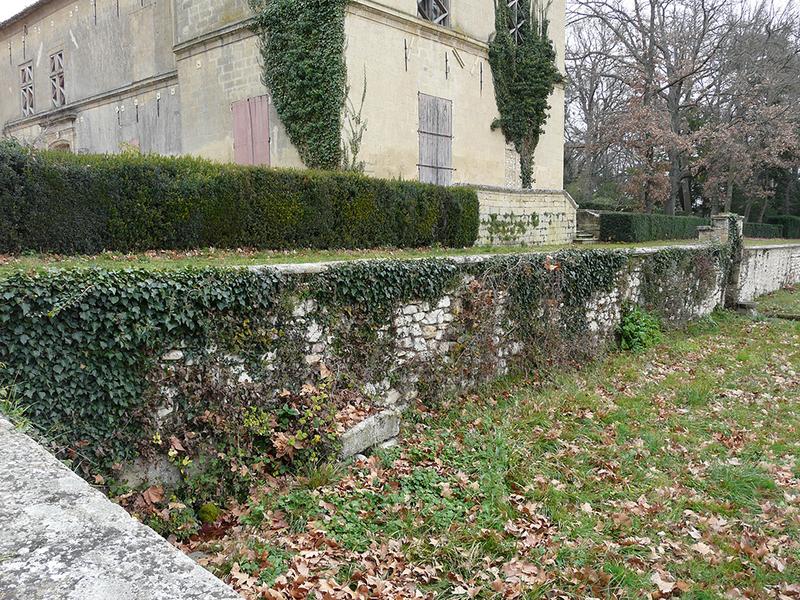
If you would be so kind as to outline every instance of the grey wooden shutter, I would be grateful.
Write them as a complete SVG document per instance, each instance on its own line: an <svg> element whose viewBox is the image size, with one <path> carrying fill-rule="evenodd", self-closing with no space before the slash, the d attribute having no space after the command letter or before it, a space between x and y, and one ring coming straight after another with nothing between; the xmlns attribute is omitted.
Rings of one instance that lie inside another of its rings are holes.
<svg viewBox="0 0 800 600"><path fill-rule="evenodd" d="M419 93L419 178L421 182L448 185L452 184L452 141L453 137L452 118L452 101Z"/></svg>

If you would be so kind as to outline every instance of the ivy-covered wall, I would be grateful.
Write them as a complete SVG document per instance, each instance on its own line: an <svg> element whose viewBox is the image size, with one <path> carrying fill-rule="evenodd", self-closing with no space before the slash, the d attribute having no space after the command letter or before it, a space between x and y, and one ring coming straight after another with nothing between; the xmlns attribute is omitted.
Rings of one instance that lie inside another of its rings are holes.
<svg viewBox="0 0 800 600"><path fill-rule="evenodd" d="M78 471L112 480L124 478L124 467L139 457L160 458L176 477L175 486L188 479L198 502L225 493L245 493L253 475L284 470L337 452L337 441L348 428L384 409L398 409L411 402L434 402L449 392L464 390L510 371L545 370L592 360L611 344L625 303L638 302L674 325L708 313L721 303L725 259L721 247L709 247L650 251L585 251L410 261L370 261L333 264L323 269L303 267L165 272L92 270L16 275L0 282L0 386L13 385L18 403L60 456L71 459Z"/></svg>

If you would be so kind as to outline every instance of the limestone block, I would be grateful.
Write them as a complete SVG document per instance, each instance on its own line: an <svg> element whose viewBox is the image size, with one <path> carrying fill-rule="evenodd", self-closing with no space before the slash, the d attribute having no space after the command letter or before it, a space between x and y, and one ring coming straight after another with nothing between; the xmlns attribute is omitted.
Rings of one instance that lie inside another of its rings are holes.
<svg viewBox="0 0 800 600"><path fill-rule="evenodd" d="M396 437L400 431L401 412L395 410L385 410L368 418L347 431L342 437L342 449L340 455L343 460L350 458L382 442Z"/></svg>

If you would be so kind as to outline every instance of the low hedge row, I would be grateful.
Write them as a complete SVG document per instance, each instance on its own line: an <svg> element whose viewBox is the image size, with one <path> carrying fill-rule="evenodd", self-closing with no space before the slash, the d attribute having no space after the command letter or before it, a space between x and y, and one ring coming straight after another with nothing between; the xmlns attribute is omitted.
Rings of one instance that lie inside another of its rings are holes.
<svg viewBox="0 0 800 600"><path fill-rule="evenodd" d="M764 223L745 223L743 231L745 237L756 238L779 238L783 237L783 227L784 226Z"/></svg>
<svg viewBox="0 0 800 600"><path fill-rule="evenodd" d="M639 242L660 240L687 239L695 238L697 234L697 227L710 224L709 220L702 218L639 213L619 213L603 212L600 217L600 237L602 241L623 242Z"/></svg>
<svg viewBox="0 0 800 600"><path fill-rule="evenodd" d="M789 239L800 239L800 216L788 215L769 217L766 221L770 224L782 226L782 237Z"/></svg>
<svg viewBox="0 0 800 600"><path fill-rule="evenodd" d="M472 246L477 237L479 224L477 195L471 188L446 188L414 182L381 180L350 173L284 170L219 164L199 159L146 156L133 154L80 156L28 150L8 141L0 144L0 252L96 253L104 250L128 252L155 249L188 249L204 247L278 249L321 248L418 247L438 244L454 247Z"/></svg>

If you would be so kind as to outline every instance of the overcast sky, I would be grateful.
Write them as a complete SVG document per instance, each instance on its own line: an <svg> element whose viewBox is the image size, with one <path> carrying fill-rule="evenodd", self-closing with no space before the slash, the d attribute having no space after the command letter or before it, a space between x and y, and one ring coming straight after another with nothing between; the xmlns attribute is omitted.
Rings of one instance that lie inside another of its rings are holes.
<svg viewBox="0 0 800 600"><path fill-rule="evenodd" d="M0 21L4 20L19 12L26 7L34 3L35 0L0 0Z"/></svg>

